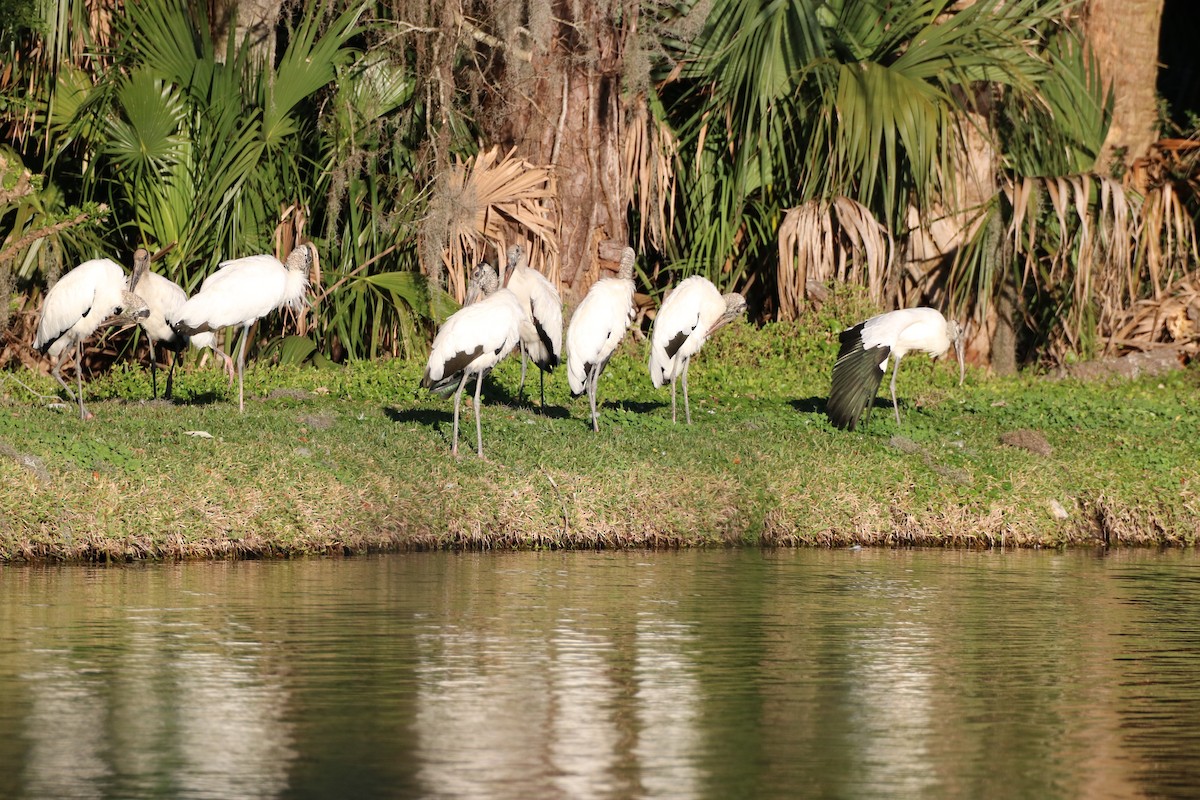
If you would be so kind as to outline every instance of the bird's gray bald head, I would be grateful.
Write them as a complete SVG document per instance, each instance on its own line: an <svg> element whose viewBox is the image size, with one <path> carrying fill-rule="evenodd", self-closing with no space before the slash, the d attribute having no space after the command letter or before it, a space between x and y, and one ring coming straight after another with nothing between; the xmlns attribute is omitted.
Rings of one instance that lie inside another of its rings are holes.
<svg viewBox="0 0 1200 800"><path fill-rule="evenodd" d="M149 309L145 301L139 295L127 290L123 290L121 304L112 309L110 318L106 320L106 324L134 324L149 316Z"/></svg>
<svg viewBox="0 0 1200 800"><path fill-rule="evenodd" d="M623 250L617 275L618 279L625 280L633 280L635 260L636 260L636 253L632 247L627 247Z"/></svg>
<svg viewBox="0 0 1200 800"><path fill-rule="evenodd" d="M746 312L747 304L745 299L740 293L729 293L722 296L727 307L724 312L709 329L709 335L735 319L741 316Z"/></svg>
<svg viewBox="0 0 1200 800"><path fill-rule="evenodd" d="M149 268L151 258L149 252L145 248L139 247L135 251L132 271L128 283L130 291L135 291Z"/></svg>
<svg viewBox="0 0 1200 800"><path fill-rule="evenodd" d="M289 270L300 272L307 274L309 272L313 259L314 252L312 243L305 243L294 248L287 258L286 265Z"/></svg>
<svg viewBox="0 0 1200 800"><path fill-rule="evenodd" d="M507 267L509 270L513 269L521 263L525 254L525 248L520 244L512 244L507 251Z"/></svg>
<svg viewBox="0 0 1200 800"><path fill-rule="evenodd" d="M473 270L469 279L464 305L469 305L495 292L499 287L499 278L495 269L486 262L481 262Z"/></svg>

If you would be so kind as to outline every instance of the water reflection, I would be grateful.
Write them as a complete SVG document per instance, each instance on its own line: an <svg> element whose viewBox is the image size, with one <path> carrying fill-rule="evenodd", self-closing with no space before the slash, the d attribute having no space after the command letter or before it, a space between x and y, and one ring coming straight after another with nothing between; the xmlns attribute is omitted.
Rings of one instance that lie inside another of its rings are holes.
<svg viewBox="0 0 1200 800"><path fill-rule="evenodd" d="M540 797L641 797L1188 796L1200 778L1200 560L1193 552L1088 554L867 551L723 551L650 554L425 554L353 560L112 568L1 568L0 588L0 797Z"/></svg>

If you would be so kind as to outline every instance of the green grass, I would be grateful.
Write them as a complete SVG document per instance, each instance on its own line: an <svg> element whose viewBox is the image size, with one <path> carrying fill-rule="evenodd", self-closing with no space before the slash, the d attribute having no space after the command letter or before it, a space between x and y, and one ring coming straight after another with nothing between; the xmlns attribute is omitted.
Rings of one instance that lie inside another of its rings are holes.
<svg viewBox="0 0 1200 800"><path fill-rule="evenodd" d="M289 555L409 548L610 547L620 546L913 544L1051 546L1091 543L1192 544L1200 533L1200 371L1193 367L1161 378L1105 383L1054 381L1030 375L1000 381L971 370L961 388L953 364L913 355L903 362L898 382L903 422L896 426L884 388L869 424L855 434L833 429L822 414L840 321L817 319L804 325L730 326L707 345L690 368L693 426L671 424L669 390L653 390L645 370L647 343L629 338L600 381L601 431L590 432L585 398L571 399L561 369L547 380L547 415L515 399L520 363L510 358L484 383L484 461L474 456L474 420L465 396L458 460L450 456L451 401L415 391L423 364L402 361L363 363L327 369L251 366L246 376L247 410L241 415L219 369L190 367L176 376L176 403L149 402L149 373L138 365L123 364L85 386L93 420L81 423L71 406L55 410L6 377L0 407L0 559L107 559ZM1054 450L1047 456L1001 443L1001 435L1023 429L1037 431ZM23 373L14 377L49 395L51 379ZM1068 513L1064 520L1051 513L1054 502Z"/></svg>

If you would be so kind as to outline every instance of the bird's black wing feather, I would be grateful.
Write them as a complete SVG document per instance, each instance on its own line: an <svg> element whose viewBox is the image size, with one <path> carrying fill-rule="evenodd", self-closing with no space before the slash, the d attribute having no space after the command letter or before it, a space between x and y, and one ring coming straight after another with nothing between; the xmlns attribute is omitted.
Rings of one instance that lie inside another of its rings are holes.
<svg viewBox="0 0 1200 800"><path fill-rule="evenodd" d="M421 380L421 386L433 392L445 395L452 393L462 380L464 370L477 358L484 352L483 345L477 345L473 352L459 352L449 359L444 365L442 378L435 381L431 377L427 367Z"/></svg>
<svg viewBox="0 0 1200 800"><path fill-rule="evenodd" d="M182 321L177 321L171 326L177 335L184 337L190 337L200 333L211 332L216 331L206 321L194 326L189 325Z"/></svg>
<svg viewBox="0 0 1200 800"><path fill-rule="evenodd" d="M828 418L838 428L854 430L862 417L864 412L868 410L878 390L883 374L880 366L890 354L890 348L882 346L864 350L862 341L863 323L840 333L841 347L833 370L831 391L826 408Z"/></svg>
<svg viewBox="0 0 1200 800"><path fill-rule="evenodd" d="M534 361L543 372L551 372L556 368L559 363L559 358L553 351L553 345L549 335L543 326L540 319L534 316L533 321L534 327L547 355L544 359Z"/></svg>
<svg viewBox="0 0 1200 800"><path fill-rule="evenodd" d="M668 359L673 359L679 350L699 324L699 315L697 315L696 321L690 328L679 331L666 345L664 349Z"/></svg>

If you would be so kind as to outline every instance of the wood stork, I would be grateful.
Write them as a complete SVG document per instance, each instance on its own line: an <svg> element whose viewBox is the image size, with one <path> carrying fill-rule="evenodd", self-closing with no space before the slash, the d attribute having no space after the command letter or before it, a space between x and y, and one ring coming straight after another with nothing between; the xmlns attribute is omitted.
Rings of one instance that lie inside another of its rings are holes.
<svg viewBox="0 0 1200 800"><path fill-rule="evenodd" d="M508 271L506 287L519 299L526 315L520 328L521 364L521 378L519 392L523 394L526 371L526 357L530 358L539 369L541 406L544 410L544 375L553 371L560 361L563 328L562 303L559 293L545 276L528 266L523 246L514 244L507 251Z"/></svg>
<svg viewBox="0 0 1200 800"><path fill-rule="evenodd" d="M180 353L190 344L199 349L210 347L222 360L231 385L234 378L233 360L218 347L215 333L211 331L201 332L189 337L177 333L167 321L168 317L173 316L188 299L185 290L175 282L161 275L149 271L150 255L144 248L139 248L134 254L134 266L129 288L145 302L149 310L148 317L139 321L148 339L152 377L152 397L157 397L155 344L159 344L173 353L167 380L164 397L171 398L173 373Z"/></svg>
<svg viewBox="0 0 1200 800"><path fill-rule="evenodd" d="M295 248L288 257L286 265L271 255L257 255L222 262L214 273L206 278L198 291L173 313L167 316L167 320L178 334L191 337L206 332L216 332L229 326L241 326L243 330L237 358L237 372L239 392L239 410L244 412L244 363L246 344L250 327L259 319L276 310L286 306L297 310L305 306L309 272L314 256L313 244L307 243Z"/></svg>
<svg viewBox="0 0 1200 800"><path fill-rule="evenodd" d="M499 279L494 269L486 263L482 263L473 270L467 296L467 303L444 322L434 339L420 386L445 396L454 391L454 418L452 436L452 454L457 456L458 429L461 397L467 379L473 374L476 379L474 406L478 457L483 457L480 411L480 394L483 376L511 352L520 343L520 328L524 314L520 301L511 291L499 287Z"/></svg>
<svg viewBox="0 0 1200 800"><path fill-rule="evenodd" d="M932 308L921 307L888 312L874 317L845 330L840 335L840 348L832 376L832 386L826 410L830 420L836 427L854 430L865 412L868 419L873 401L884 374L887 370L889 357L893 358L890 388L897 425L900 421L896 393L896 374L900 360L911 351L925 351L935 358L945 354L953 344L960 367L960 386L964 376L962 329L957 322L946 320L940 312Z"/></svg>
<svg viewBox="0 0 1200 800"><path fill-rule="evenodd" d="M635 254L634 248L626 247L623 252L617 277L601 279L595 282L572 316L567 332L568 378L573 397L588 391L593 431L598 432L598 417L596 405L596 386L599 377L623 338L626 330L634 315L633 295L635 287L633 277Z"/></svg>
<svg viewBox="0 0 1200 800"><path fill-rule="evenodd" d="M33 347L51 358L53 375L71 399L78 401L81 419L91 418L84 404L82 388L82 355L81 344L103 324L135 323L149 313L143 300L128 290L125 272L120 265L109 259L95 259L82 263L60 278L46 295L39 319ZM61 375L61 361L63 352L72 345L75 350L77 381L77 393L73 394Z"/></svg>
<svg viewBox="0 0 1200 800"><path fill-rule="evenodd" d="M691 425L687 378L690 360L716 330L745 313L746 301L742 295L734 293L724 295L708 280L701 276L693 276L684 280L667 295L656 317L652 330L649 369L653 385L659 389L668 381L671 385L672 407L672 421L676 422L676 378L682 377L686 422Z"/></svg>

